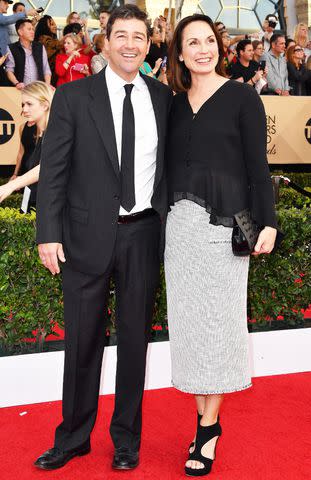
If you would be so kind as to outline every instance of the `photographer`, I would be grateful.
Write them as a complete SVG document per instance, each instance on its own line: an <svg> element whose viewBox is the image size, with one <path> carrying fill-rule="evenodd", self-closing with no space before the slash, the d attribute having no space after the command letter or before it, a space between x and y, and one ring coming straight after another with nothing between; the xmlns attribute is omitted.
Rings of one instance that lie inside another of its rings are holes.
<svg viewBox="0 0 311 480"><path fill-rule="evenodd" d="M231 79L246 83L254 87L258 85L260 91L266 83L263 79L266 75L267 71L266 66L253 60L254 52L252 42L249 40L243 40L238 43L237 47L237 51L238 59L236 63L231 65Z"/></svg>
<svg viewBox="0 0 311 480"><path fill-rule="evenodd" d="M264 49L267 53L270 49L270 42L271 38L273 35L278 22L278 17L274 14L270 14L265 17L265 19L263 25L263 33L262 40L264 47Z"/></svg>

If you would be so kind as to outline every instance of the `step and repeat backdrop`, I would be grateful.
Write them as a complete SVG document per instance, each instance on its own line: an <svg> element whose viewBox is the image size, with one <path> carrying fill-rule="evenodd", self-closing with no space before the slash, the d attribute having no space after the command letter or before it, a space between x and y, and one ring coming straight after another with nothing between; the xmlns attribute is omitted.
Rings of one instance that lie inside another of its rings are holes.
<svg viewBox="0 0 311 480"><path fill-rule="evenodd" d="M273 164L311 164L311 97L273 97L263 96L261 97L265 107L267 122L267 149L268 163ZM21 114L21 93L15 89L7 87L8 88L0 88L0 165L15 165L20 140L19 133L19 128L25 121Z"/></svg>

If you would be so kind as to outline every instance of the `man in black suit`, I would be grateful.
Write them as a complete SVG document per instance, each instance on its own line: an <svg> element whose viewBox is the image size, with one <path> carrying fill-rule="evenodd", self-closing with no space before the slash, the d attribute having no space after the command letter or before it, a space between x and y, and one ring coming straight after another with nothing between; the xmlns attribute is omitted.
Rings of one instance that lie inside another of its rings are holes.
<svg viewBox="0 0 311 480"><path fill-rule="evenodd" d="M114 277L116 287L118 355L117 366L115 407L110 428L115 450L112 466L117 469L129 469L138 466L141 431L142 401L144 386L146 354L155 295L159 277L161 233L167 210L166 182L164 171L164 150L166 126L172 94L168 87L149 77L139 75L139 68L145 58L150 43L147 16L135 6L127 5L117 9L111 14L107 27L107 48L110 62L107 68L95 76L63 85L55 93L48 127L43 144L37 203L37 240L41 261L54 275L60 272L58 261L62 262L65 322L65 361L63 395L63 422L56 428L55 446L36 460L35 465L44 469L54 469L62 466L75 456L90 452L90 435L96 419L102 358L105 339L105 317L110 277Z"/></svg>

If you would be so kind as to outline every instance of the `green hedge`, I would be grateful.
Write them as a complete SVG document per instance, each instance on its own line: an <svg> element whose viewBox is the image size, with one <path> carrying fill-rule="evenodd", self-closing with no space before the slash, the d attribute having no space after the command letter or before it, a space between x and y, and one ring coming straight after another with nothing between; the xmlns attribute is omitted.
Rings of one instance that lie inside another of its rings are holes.
<svg viewBox="0 0 311 480"><path fill-rule="evenodd" d="M33 331L37 331L36 350L43 349L45 337L52 333L55 324L63 325L61 282L60 276L53 276L40 264L34 239L35 214L23 215L17 209L1 207L0 212L0 346L7 348L13 346L22 350L25 346L24 339L33 337ZM265 330L273 328L287 328L309 326L303 319L301 309L307 308L311 298L310 256L311 242L311 208L301 204L296 193L282 193L286 199L286 208L279 208L279 222L286 236L281 248L276 254L268 256L252 257L249 278L249 303L248 310L250 319L249 328L253 331ZM153 334L161 336L167 329L165 287L163 269L161 275L161 287L157 296L153 325ZM110 334L114 335L114 298L112 285L109 303L109 317L108 326ZM289 207L288 200L300 208ZM281 315L283 320L277 319Z"/></svg>

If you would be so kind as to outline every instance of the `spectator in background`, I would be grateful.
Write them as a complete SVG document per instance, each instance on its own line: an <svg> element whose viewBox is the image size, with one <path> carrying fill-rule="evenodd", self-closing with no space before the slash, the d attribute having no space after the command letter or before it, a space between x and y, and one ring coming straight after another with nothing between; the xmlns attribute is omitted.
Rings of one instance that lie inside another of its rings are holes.
<svg viewBox="0 0 311 480"><path fill-rule="evenodd" d="M291 46L296 45L296 42L292 39L288 37L287 37L285 42L285 46L286 50Z"/></svg>
<svg viewBox="0 0 311 480"><path fill-rule="evenodd" d="M72 24L73 23L77 23L81 24L81 20L80 16L78 12L73 11L67 16L66 21L66 25Z"/></svg>
<svg viewBox="0 0 311 480"><path fill-rule="evenodd" d="M259 63L262 56L264 52L264 47L263 42L258 40L254 40L253 42L252 40L253 52L253 60L258 63Z"/></svg>
<svg viewBox="0 0 311 480"><path fill-rule="evenodd" d="M236 61L236 56L234 51L230 48L231 42L231 38L227 31L225 29L221 34L224 52L224 62L227 75L228 74L230 74L231 63Z"/></svg>
<svg viewBox="0 0 311 480"><path fill-rule="evenodd" d="M31 141L32 150L28 159L28 171L19 177L13 176L7 184L0 186L0 203L13 192L27 186L32 185L30 197L27 210L31 207L36 207L36 188L39 177L41 149L43 134L46 128L48 120L50 108L53 96L53 89L45 83L41 82L35 82L26 86L22 93L22 114L32 126L32 130L27 135L27 141L24 137L25 145ZM22 140L24 132L25 127L22 134Z"/></svg>
<svg viewBox="0 0 311 480"><path fill-rule="evenodd" d="M18 41L18 36L15 28L15 24L12 24L8 26L10 43L14 43L14 42ZM13 14L20 13L24 13L26 9L25 8L25 4L21 2L15 2L17 3L13 4L12 11L13 9Z"/></svg>
<svg viewBox="0 0 311 480"><path fill-rule="evenodd" d="M91 58L91 69L93 74L96 74L100 72L108 63L106 58L105 49L105 34L98 34L94 36L94 40L95 50L97 54Z"/></svg>
<svg viewBox="0 0 311 480"><path fill-rule="evenodd" d="M57 86L79 79L83 78L90 75L90 61L89 57L80 52L81 44L81 38L77 35L71 33L64 36L62 40L65 53L61 53L56 56L55 72L58 78L57 82Z"/></svg>
<svg viewBox="0 0 311 480"><path fill-rule="evenodd" d="M1 50L0 53L0 87L6 86L10 86L10 85L7 78L5 65L4 65L7 58L8 53L4 55L3 56Z"/></svg>
<svg viewBox="0 0 311 480"><path fill-rule="evenodd" d="M230 46L234 45L240 41L246 39L248 39L249 35L245 34L241 35L238 35L231 38L230 35ZM215 22L215 26L217 30L220 35L225 32L227 32L225 25L221 22Z"/></svg>
<svg viewBox="0 0 311 480"><path fill-rule="evenodd" d="M264 54L263 59L266 60L266 65L268 69L267 77L268 85L269 90L271 94L285 96L289 95L289 91L290 89L288 81L287 63L284 55L285 49L285 39L284 35L280 34L273 34L270 41L271 47L269 51Z"/></svg>
<svg viewBox="0 0 311 480"><path fill-rule="evenodd" d="M311 71L306 68L304 61L304 50L300 45L290 46L287 52L287 57L288 79L290 87L290 94L296 96L307 95L307 87L311 82Z"/></svg>
<svg viewBox="0 0 311 480"><path fill-rule="evenodd" d="M55 72L55 66L56 56L62 49L62 43L57 37L57 26L55 22L52 17L48 15L44 15L37 24L35 31L35 41L39 42L44 45L47 52L48 59L51 70L52 77L51 83L55 88L57 79Z"/></svg>
<svg viewBox="0 0 311 480"><path fill-rule="evenodd" d="M19 41L9 45L9 50L6 64L8 80L18 89L22 89L28 84L39 80L50 84L51 78L51 73L45 48L41 43L34 41L35 30L30 19L21 19L16 22L16 30L19 37Z"/></svg>
<svg viewBox="0 0 311 480"><path fill-rule="evenodd" d="M308 37L308 27L306 24L302 23L298 23L295 28L294 35L294 39L295 43L304 49L305 59L308 59L311 53L311 42Z"/></svg>
<svg viewBox="0 0 311 480"><path fill-rule="evenodd" d="M265 52L268 52L270 49L270 41L274 33L276 26L278 22L278 17L274 14L271 14L267 15L263 23L262 41L263 43Z"/></svg>
<svg viewBox="0 0 311 480"><path fill-rule="evenodd" d="M168 54L168 48L166 43L162 41L162 29L160 26L156 26L151 29L151 43L150 48L145 60L151 66L152 70L156 65L156 61L160 58L163 60Z"/></svg>
<svg viewBox="0 0 311 480"><path fill-rule="evenodd" d="M3 56L7 53L7 47L10 42L9 33L9 25L14 25L18 20L26 18L28 16L34 16L38 15L35 9L30 9L23 12L15 13L12 15L5 15L7 12L9 4L13 4L13 0L0 0L0 50Z"/></svg>
<svg viewBox="0 0 311 480"><path fill-rule="evenodd" d="M91 32L90 37L91 41L94 42L94 36L100 34L106 34L106 27L110 14L111 13L107 10L109 9L102 9L99 15L99 18L100 28Z"/></svg>
<svg viewBox="0 0 311 480"><path fill-rule="evenodd" d="M90 38L88 32L84 29L80 23L71 23L67 25L66 25L63 31L63 36L65 36L70 33L74 34L80 37L81 41L81 50L84 55L90 55L90 60L94 54L95 56L95 54L92 50L92 46Z"/></svg>
<svg viewBox="0 0 311 480"><path fill-rule="evenodd" d="M238 58L236 63L231 65L231 79L237 80L241 82L247 83L252 86L255 86L257 82L261 80L264 75L264 71L260 69L260 64L253 60L253 48L251 40L243 40L238 43L237 48L237 54Z"/></svg>

